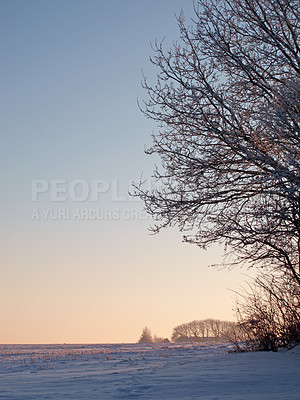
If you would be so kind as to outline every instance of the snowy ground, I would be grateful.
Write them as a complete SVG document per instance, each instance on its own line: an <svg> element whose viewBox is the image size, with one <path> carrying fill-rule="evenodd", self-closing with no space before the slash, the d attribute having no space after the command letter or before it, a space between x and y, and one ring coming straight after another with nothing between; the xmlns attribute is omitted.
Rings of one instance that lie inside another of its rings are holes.
<svg viewBox="0 0 300 400"><path fill-rule="evenodd" d="M14 400L71 399L75 400L138 399L178 399L183 400L194 399L217 400L221 399L286 400L300 400L300 347L287 352L269 353L228 353L228 347L224 344L186 344L182 345L168 344L144 345L130 344L123 345L0 345L0 399Z"/></svg>

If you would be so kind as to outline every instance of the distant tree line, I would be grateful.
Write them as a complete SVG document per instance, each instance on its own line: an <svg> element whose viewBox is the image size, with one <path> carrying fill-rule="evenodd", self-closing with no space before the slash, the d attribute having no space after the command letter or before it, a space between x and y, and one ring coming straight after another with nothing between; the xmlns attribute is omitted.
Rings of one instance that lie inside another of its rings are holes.
<svg viewBox="0 0 300 400"><path fill-rule="evenodd" d="M223 321L216 319L206 319L204 320L196 320L176 326L173 330L171 338L172 342L198 341L202 341L214 338L217 339L227 339L233 335L233 331L237 329L237 325L235 322L227 321Z"/></svg>

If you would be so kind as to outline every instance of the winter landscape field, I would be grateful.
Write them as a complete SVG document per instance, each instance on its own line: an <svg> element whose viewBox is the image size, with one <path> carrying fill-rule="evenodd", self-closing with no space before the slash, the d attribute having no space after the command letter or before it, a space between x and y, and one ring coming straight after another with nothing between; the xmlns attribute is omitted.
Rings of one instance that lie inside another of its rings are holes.
<svg viewBox="0 0 300 400"><path fill-rule="evenodd" d="M74 399L90 400L95 399L206 399L245 399L300 400L300 348L279 352L236 353L230 352L230 347L227 343L211 344L201 344L123 344L93 345L1 345L0 380L0 398L9 400Z"/></svg>

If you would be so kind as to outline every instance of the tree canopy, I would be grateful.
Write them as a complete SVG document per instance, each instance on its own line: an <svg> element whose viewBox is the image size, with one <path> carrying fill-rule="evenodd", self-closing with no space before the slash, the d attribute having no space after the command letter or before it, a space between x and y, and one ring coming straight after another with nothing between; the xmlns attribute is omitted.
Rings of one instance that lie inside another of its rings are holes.
<svg viewBox="0 0 300 400"><path fill-rule="evenodd" d="M185 233L184 240L204 248L217 241L225 245L227 255L235 254L229 265L242 264L268 266L275 270L288 271L296 283L300 284L300 36L300 13L299 0L199 0L195 8L195 16L191 25L187 26L182 12L178 18L180 37L169 49L164 49L164 43L156 43L151 61L158 69L157 81L152 84L145 78L143 85L148 96L141 108L145 115L156 122L159 128L153 136L153 146L147 150L148 154L158 154L162 165L154 170L155 186L150 190L145 188L142 182L136 188L136 194L144 200L146 209L155 220L152 230L158 233L163 227L177 226Z"/></svg>

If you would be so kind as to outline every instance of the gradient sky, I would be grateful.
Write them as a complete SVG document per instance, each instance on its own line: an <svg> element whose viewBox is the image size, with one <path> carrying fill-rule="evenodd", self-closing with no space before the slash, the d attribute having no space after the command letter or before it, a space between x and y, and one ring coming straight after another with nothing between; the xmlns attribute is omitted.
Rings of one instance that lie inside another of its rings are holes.
<svg viewBox="0 0 300 400"><path fill-rule="evenodd" d="M206 251L181 242L181 234L174 228L152 237L147 230L150 222L142 212L142 203L128 199L130 181L150 176L155 159L144 155L144 148L151 144L151 134L157 127L142 115L137 106L137 98L146 97L141 87L142 71L154 82L156 72L148 61L152 53L150 43L166 36L166 43L178 39L178 30L174 14L183 8L187 17L192 15L193 2L189 0L128 0L124 1L66 0L31 1L2 0L0 4L1 66L0 92L1 96L1 224L0 343L81 343L136 342L145 324L158 336L170 337L174 326L196 319L210 318L233 319L234 294L227 289L237 289L245 277L241 270L219 271L207 266L221 260L222 249L214 247ZM49 190L39 194L37 202L32 199L36 181L49 184ZM93 201L95 181L104 185L98 201ZM77 201L83 195L86 187L90 190L87 200ZM88 212L87 217L78 219L82 212ZM96 219L93 212L100 212Z"/></svg>

